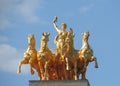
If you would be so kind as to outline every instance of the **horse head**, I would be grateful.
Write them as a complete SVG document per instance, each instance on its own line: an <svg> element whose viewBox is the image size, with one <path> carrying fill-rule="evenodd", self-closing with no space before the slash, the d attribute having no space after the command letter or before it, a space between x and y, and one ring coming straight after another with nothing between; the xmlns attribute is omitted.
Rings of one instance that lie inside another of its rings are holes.
<svg viewBox="0 0 120 86"><path fill-rule="evenodd" d="M29 34L28 37L28 46L31 48L35 48L35 41L34 34Z"/></svg>
<svg viewBox="0 0 120 86"><path fill-rule="evenodd" d="M70 31L68 33L67 31L67 36L65 40L66 45L67 43L71 48L75 48L73 47L74 45L74 34L71 28L70 27Z"/></svg>
<svg viewBox="0 0 120 86"><path fill-rule="evenodd" d="M82 39L88 41L90 35L89 32L86 32L82 33Z"/></svg>
<svg viewBox="0 0 120 86"><path fill-rule="evenodd" d="M41 43L41 49L43 49L43 50L47 48L48 46L49 37L50 33L43 32L42 34Z"/></svg>
<svg viewBox="0 0 120 86"><path fill-rule="evenodd" d="M90 34L89 36L89 32L84 32L82 35L82 46L80 50L79 51L79 56L78 61L79 59L78 66L78 74L79 76L81 72L82 76L82 79L86 79L85 72L86 74L87 65L88 67L89 62L93 62L94 60L96 69L98 66L97 61L93 54L93 51L90 47L88 41ZM82 66L81 67L81 65L82 65Z"/></svg>

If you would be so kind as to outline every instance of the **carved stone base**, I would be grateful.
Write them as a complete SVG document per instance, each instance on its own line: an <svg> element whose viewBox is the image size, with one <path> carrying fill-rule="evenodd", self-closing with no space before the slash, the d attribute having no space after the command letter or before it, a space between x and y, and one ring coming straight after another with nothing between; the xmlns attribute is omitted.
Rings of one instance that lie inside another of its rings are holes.
<svg viewBox="0 0 120 86"><path fill-rule="evenodd" d="M89 82L87 81L89 80L47 80L49 81L45 80L30 80L29 82L29 86L90 86Z"/></svg>

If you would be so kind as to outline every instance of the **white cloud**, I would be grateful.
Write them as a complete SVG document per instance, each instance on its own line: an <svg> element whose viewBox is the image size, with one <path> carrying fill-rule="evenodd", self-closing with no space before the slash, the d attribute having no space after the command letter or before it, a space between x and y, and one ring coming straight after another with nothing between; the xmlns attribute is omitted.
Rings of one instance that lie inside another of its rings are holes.
<svg viewBox="0 0 120 86"><path fill-rule="evenodd" d="M39 16L36 15L37 11L40 10L41 2L43 1L39 0L24 0L23 3L22 1L20 5L19 3L17 10L20 12L18 13L22 13L21 14L27 21L28 22L32 22L32 23L36 22L34 23L40 22L40 20Z"/></svg>
<svg viewBox="0 0 120 86"><path fill-rule="evenodd" d="M0 28L1 30L7 28L11 27L13 25L12 22L8 21L10 20L5 19L1 19L0 22Z"/></svg>
<svg viewBox="0 0 120 86"><path fill-rule="evenodd" d="M5 44L1 44L0 47L0 71L4 71L13 73L17 73L17 69L19 61L23 58L21 58L23 54L17 51L16 48L13 47L9 45ZM29 71L29 67L27 66L23 66L22 69L22 73L28 73Z"/></svg>
<svg viewBox="0 0 120 86"><path fill-rule="evenodd" d="M10 20L11 17L10 17L14 11L12 10L15 9L15 5L12 3L15 3L15 0L10 0L12 1L8 0L0 0L0 30L3 29L4 29L11 26L12 24L12 22Z"/></svg>
<svg viewBox="0 0 120 86"><path fill-rule="evenodd" d="M87 12L93 8L94 4L89 4L91 5L81 6L79 10L80 10L81 13L83 13Z"/></svg>
<svg viewBox="0 0 120 86"><path fill-rule="evenodd" d="M27 23L38 23L42 22L42 21L38 15L37 16L38 9L39 11L42 6L42 0L0 0L0 30L3 29L5 29L9 27L14 26L15 23L21 21Z"/></svg>

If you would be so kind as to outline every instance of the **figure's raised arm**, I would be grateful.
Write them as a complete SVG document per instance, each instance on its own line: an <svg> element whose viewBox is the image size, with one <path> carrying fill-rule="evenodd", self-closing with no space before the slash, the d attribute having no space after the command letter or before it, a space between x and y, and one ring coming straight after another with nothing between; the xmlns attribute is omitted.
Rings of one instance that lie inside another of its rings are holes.
<svg viewBox="0 0 120 86"><path fill-rule="evenodd" d="M53 21L53 25L57 32L60 33L61 31L61 29L60 31L56 24L58 17L57 19L56 15Z"/></svg>

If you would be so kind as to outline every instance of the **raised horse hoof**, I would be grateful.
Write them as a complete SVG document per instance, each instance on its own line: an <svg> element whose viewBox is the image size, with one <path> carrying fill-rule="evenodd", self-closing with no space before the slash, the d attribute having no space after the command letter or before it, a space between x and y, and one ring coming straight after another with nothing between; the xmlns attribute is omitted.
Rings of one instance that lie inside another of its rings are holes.
<svg viewBox="0 0 120 86"><path fill-rule="evenodd" d="M21 72L21 70L17 70L17 73L20 74Z"/></svg>
<svg viewBox="0 0 120 86"><path fill-rule="evenodd" d="M34 75L34 70L31 70L31 74Z"/></svg>
<svg viewBox="0 0 120 86"><path fill-rule="evenodd" d="M95 66L95 68L98 68L98 66Z"/></svg>

